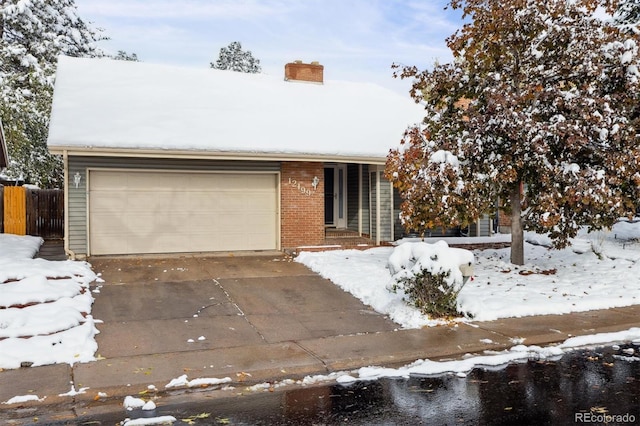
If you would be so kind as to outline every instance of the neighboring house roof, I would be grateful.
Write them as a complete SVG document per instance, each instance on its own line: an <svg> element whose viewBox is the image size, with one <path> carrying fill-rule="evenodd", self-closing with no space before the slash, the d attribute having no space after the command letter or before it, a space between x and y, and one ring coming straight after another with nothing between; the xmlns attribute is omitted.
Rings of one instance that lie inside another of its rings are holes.
<svg viewBox="0 0 640 426"><path fill-rule="evenodd" d="M117 60L59 57L48 142L50 151L92 155L126 152L145 152L151 155L207 155L268 158L331 159L370 160L383 161L390 148L397 146L408 126L420 121L424 115L423 108L408 97L374 84L357 82L327 81L322 84L285 81L283 76L250 74L206 68L198 69Z"/></svg>
<svg viewBox="0 0 640 426"><path fill-rule="evenodd" d="M3 126L1 120L0 121L0 171L4 168L8 167L9 163L7 147L4 133Z"/></svg>

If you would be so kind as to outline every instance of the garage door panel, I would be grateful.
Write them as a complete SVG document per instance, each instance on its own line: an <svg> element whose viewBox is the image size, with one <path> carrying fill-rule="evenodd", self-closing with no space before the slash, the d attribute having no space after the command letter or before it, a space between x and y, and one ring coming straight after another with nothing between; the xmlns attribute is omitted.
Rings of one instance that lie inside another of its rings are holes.
<svg viewBox="0 0 640 426"><path fill-rule="evenodd" d="M218 195L214 193L208 194L202 190L198 192L190 192L185 194L186 196L184 202L188 202L192 207L193 210L198 211L206 211L204 212L214 211L218 207L220 202Z"/></svg>
<svg viewBox="0 0 640 426"><path fill-rule="evenodd" d="M228 195L227 197L222 196L218 199L218 203L217 210L221 213L225 213L234 211L237 212L241 212L247 208L251 208L249 202L241 196L232 196Z"/></svg>
<svg viewBox="0 0 640 426"><path fill-rule="evenodd" d="M159 212L164 210L171 204L180 201L178 200L171 200L171 197L165 195L161 195L157 193L138 191L134 191L127 194L126 201L128 209L136 212L153 211L157 211Z"/></svg>
<svg viewBox="0 0 640 426"><path fill-rule="evenodd" d="M175 238L184 236L185 232L186 224L192 220L191 216L187 213L174 213L165 216L161 215L155 222L155 233L158 233L160 229L162 234L169 234ZM187 239L185 243L189 243Z"/></svg>
<svg viewBox="0 0 640 426"><path fill-rule="evenodd" d="M92 223L97 227L101 228L101 235L109 236L120 235L127 232L129 227L128 223L122 220L118 220L113 217L113 214L100 214L94 213L92 216Z"/></svg>
<svg viewBox="0 0 640 426"><path fill-rule="evenodd" d="M249 187L253 188L257 186L260 182L260 177L245 175L246 176L228 175L221 175L219 181L219 190L223 191L240 192L247 189Z"/></svg>
<svg viewBox="0 0 640 426"><path fill-rule="evenodd" d="M131 216L125 220L113 220L114 214L98 214L92 215L91 228L92 235L127 235L135 232L135 233L141 237L149 235L155 231L156 226L153 222L153 217L149 216Z"/></svg>
<svg viewBox="0 0 640 426"><path fill-rule="evenodd" d="M180 252L179 248L183 247L189 243L189 238L185 235L159 235L155 234L150 240L134 239L128 239L128 249L130 253L145 253L149 252L149 246L153 247L153 253L165 253Z"/></svg>
<svg viewBox="0 0 640 426"><path fill-rule="evenodd" d="M233 218L228 215L221 215L216 218L217 224L219 227L219 232L226 234L230 232L234 234L238 234L242 235L242 231L243 227L242 226L238 226L239 224L238 218ZM252 229L255 228L255 224L252 223ZM243 215L243 219L247 216ZM238 229L232 229L234 228L240 228Z"/></svg>
<svg viewBox="0 0 640 426"><path fill-rule="evenodd" d="M261 176L252 176L249 180L251 188L252 188L256 191L267 192L271 192L272 184L269 179L265 179L264 176L260 177Z"/></svg>
<svg viewBox="0 0 640 426"><path fill-rule="evenodd" d="M129 253L126 245L126 241L123 237L123 235L102 235L100 239L92 241L92 249L97 253L112 253L113 250L117 250L117 253Z"/></svg>
<svg viewBox="0 0 640 426"><path fill-rule="evenodd" d="M172 173L139 173L135 172L133 173L128 173L127 187L132 188L144 188L145 190L158 191L173 191L176 187L180 187L179 179Z"/></svg>
<svg viewBox="0 0 640 426"><path fill-rule="evenodd" d="M91 180L90 185L102 188L104 190L121 190L127 188L127 184L128 178L125 174L120 174L116 176L112 175L104 175L102 174L98 175L93 173L89 176Z"/></svg>
<svg viewBox="0 0 640 426"><path fill-rule="evenodd" d="M94 211L112 211L115 205L121 205L127 203L128 199L128 195L122 191L104 191L101 196L90 199L91 205Z"/></svg>
<svg viewBox="0 0 640 426"><path fill-rule="evenodd" d="M190 214L186 212L176 212L173 211L169 212L159 212L153 217L148 220L153 224L154 233L162 234L171 233L182 234L186 223L190 221ZM164 232L158 232L162 230Z"/></svg>
<svg viewBox="0 0 640 426"><path fill-rule="evenodd" d="M90 171L89 223L91 254L122 254L277 249L278 210L277 175L273 173L244 174L240 173L184 173L108 171Z"/></svg>
<svg viewBox="0 0 640 426"><path fill-rule="evenodd" d="M252 194L248 200L248 204L254 208L260 210L275 210L277 207L277 203L275 199L267 194L260 193L258 194Z"/></svg>
<svg viewBox="0 0 640 426"><path fill-rule="evenodd" d="M260 215L256 214L247 214L245 217L248 222L254 224L253 228L254 232L265 232L259 230L267 228L271 232L269 225L271 221L271 217L265 214Z"/></svg>

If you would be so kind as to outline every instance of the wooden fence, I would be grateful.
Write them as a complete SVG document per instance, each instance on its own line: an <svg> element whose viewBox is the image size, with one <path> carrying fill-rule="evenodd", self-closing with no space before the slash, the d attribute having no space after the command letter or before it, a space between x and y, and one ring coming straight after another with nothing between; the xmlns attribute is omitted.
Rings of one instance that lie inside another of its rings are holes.
<svg viewBox="0 0 640 426"><path fill-rule="evenodd" d="M36 189L14 186L0 187L0 231L6 233L39 236L45 239L62 239L64 235L64 194L62 190Z"/></svg>

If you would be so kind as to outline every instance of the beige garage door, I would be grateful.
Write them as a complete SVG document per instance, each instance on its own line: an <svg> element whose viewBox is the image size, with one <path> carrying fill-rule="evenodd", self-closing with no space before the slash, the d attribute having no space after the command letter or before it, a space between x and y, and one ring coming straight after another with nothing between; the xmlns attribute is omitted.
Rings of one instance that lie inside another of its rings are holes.
<svg viewBox="0 0 640 426"><path fill-rule="evenodd" d="M273 173L190 173L107 171L89 171L89 237L91 255L108 254L167 253L278 249L277 175Z"/></svg>

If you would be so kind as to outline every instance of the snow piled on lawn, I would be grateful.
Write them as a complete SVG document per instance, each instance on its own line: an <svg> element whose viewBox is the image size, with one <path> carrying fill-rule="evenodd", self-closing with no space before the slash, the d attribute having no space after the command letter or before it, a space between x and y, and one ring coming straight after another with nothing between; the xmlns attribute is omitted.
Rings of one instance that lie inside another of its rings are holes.
<svg viewBox="0 0 640 426"><path fill-rule="evenodd" d="M528 264L516 266L509 263L509 249L475 250L474 278L463 287L458 298L459 309L466 314L466 320L489 321L504 318L567 313L627 306L640 304L640 246L636 239L640 234L640 223L619 222L611 232L581 233L567 249L555 250L546 246L549 242L546 237L527 233L526 240L534 243L525 244L525 258ZM401 291L394 295L390 290L394 282L388 263L394 247L380 247L363 251L355 250L343 250L323 252L302 252L296 259L376 310L387 315L402 328L417 328L436 325L443 322L425 316L405 302Z"/></svg>
<svg viewBox="0 0 640 426"><path fill-rule="evenodd" d="M43 241L38 237L0 234L0 369L11 369L23 366L36 366L48 364L86 362L95 360L94 354L97 350L95 321L90 314L93 301L89 287L92 282L100 281L87 262L73 261L50 261L43 259L33 259Z"/></svg>
<svg viewBox="0 0 640 426"><path fill-rule="evenodd" d="M43 238L32 236L22 236L10 234L0 234L0 262L4 260L32 258L35 256L43 242Z"/></svg>

